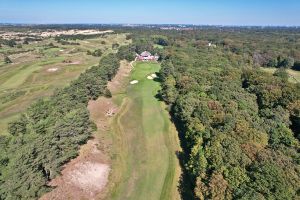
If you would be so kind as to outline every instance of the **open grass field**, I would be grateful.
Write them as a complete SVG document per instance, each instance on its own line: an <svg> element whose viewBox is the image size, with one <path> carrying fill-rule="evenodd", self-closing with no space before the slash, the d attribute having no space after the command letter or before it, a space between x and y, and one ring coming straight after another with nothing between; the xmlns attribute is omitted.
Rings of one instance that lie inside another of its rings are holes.
<svg viewBox="0 0 300 200"><path fill-rule="evenodd" d="M18 117L20 113L26 109L31 103L40 98L50 96L58 88L62 88L75 79L84 71L90 67L98 64L100 57L96 57L86 54L87 50L93 51L100 48L104 55L117 51L112 48L112 44L117 43L124 46L132 41L126 39L126 34L110 34L92 39L79 40L73 41L81 45L62 45L58 43L52 38L47 38L41 41L31 43L27 45L22 45L22 48L2 46L0 50L0 134L7 134L7 126L10 121ZM14 62L10 64L5 64L1 59L5 53ZM55 48L49 48L47 45L51 43L54 44Z"/></svg>
<svg viewBox="0 0 300 200"><path fill-rule="evenodd" d="M291 69L287 69L287 71L290 77L289 76L289 81L293 83L300 83L300 71L296 71ZM269 68L261 67L262 70L266 72L274 74L277 69L275 68Z"/></svg>
<svg viewBox="0 0 300 200"><path fill-rule="evenodd" d="M112 128L111 132L113 140L112 173L110 177L110 184L111 196L107 199L128 199L132 200L139 199L179 199L179 194L177 190L177 186L180 173L180 167L176 155L176 151L179 151L179 143L176 130L169 118L168 112L165 109L165 105L155 97L160 87L159 82L145 78L151 74L159 71L161 65L154 63L137 63L134 68L128 81L135 80L139 81L137 84L128 86L125 94L120 94L113 97L116 103L120 103L120 98L123 99L118 114L112 119Z"/></svg>

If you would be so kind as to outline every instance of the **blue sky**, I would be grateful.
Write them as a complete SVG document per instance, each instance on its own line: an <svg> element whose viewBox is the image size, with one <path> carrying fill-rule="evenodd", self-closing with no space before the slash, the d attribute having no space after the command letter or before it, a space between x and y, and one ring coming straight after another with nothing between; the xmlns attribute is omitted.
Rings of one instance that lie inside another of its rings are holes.
<svg viewBox="0 0 300 200"><path fill-rule="evenodd" d="M300 0L167 0L86 0L0 0L0 23L148 23L163 24L167 23L188 24L213 25L295 25L300 26Z"/></svg>

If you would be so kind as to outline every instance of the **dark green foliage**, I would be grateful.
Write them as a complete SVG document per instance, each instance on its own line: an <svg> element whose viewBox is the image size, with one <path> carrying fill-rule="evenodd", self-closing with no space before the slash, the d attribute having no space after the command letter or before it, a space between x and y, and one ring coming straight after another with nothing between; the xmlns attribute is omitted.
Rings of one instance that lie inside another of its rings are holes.
<svg viewBox="0 0 300 200"><path fill-rule="evenodd" d="M112 96L112 95L109 89L107 87L104 92L104 96L108 98L111 98Z"/></svg>
<svg viewBox="0 0 300 200"><path fill-rule="evenodd" d="M114 50L119 48L120 45L117 43L113 43L112 45L112 49L114 49Z"/></svg>
<svg viewBox="0 0 300 200"><path fill-rule="evenodd" d="M67 87L58 91L48 99L43 99L38 101L29 107L26 112L17 119L9 124L9 130L10 136L3 138L1 136L0 147L1 151L0 156L0 199L36 199L50 189L46 184L50 180L56 177L61 170L62 165L77 156L79 146L85 143L95 129L95 125L89 120L89 113L87 109L88 100L96 99L101 95L109 96L109 92L106 87L107 82L113 78L117 71L119 66L119 61L115 54L109 54L100 61L99 66L94 66L81 75Z"/></svg>
<svg viewBox="0 0 300 200"><path fill-rule="evenodd" d="M300 98L300 89L297 85L287 82L282 82L282 78L272 77L271 75L261 72L248 72L243 73L243 81L245 85L246 90L252 93L256 94L259 107L263 108L267 107L269 108L273 108L280 105L286 108L288 104L295 101Z"/></svg>
<svg viewBox="0 0 300 200"><path fill-rule="evenodd" d="M167 39L167 37L161 36L154 36L153 39L155 44L157 44L163 46L168 46L168 42L169 43Z"/></svg>
<svg viewBox="0 0 300 200"><path fill-rule="evenodd" d="M103 53L100 49L96 49L98 50L94 50L92 53L89 49L87 52L87 55L91 55L96 57L100 57L104 54Z"/></svg>
<svg viewBox="0 0 300 200"><path fill-rule="evenodd" d="M297 60L294 64L294 65L292 69L295 70L300 71L300 62L298 61Z"/></svg>
<svg viewBox="0 0 300 200"><path fill-rule="evenodd" d="M103 53L102 52L100 49L95 50L92 54L92 55L96 57L101 57Z"/></svg>
<svg viewBox="0 0 300 200"><path fill-rule="evenodd" d="M291 117L290 118L292 123L291 127L294 132L296 137L297 137L299 141L300 139L300 100L298 100L294 102L289 104L288 108L290 112Z"/></svg>
<svg viewBox="0 0 300 200"><path fill-rule="evenodd" d="M29 43L28 39L26 38L23 42L24 45L28 45Z"/></svg>
<svg viewBox="0 0 300 200"><path fill-rule="evenodd" d="M22 114L20 118L17 120L13 122L9 123L8 130L10 134L15 136L22 135L26 134L27 132L27 125L29 122L27 117L25 116L27 115Z"/></svg>
<svg viewBox="0 0 300 200"><path fill-rule="evenodd" d="M132 35L128 34L130 35L126 35L126 40L128 40L132 39Z"/></svg>
<svg viewBox="0 0 300 200"><path fill-rule="evenodd" d="M291 68L293 65L294 67L294 59L290 57L282 59L280 56L278 59L278 67Z"/></svg>
<svg viewBox="0 0 300 200"><path fill-rule="evenodd" d="M8 64L12 63L11 59L7 56L5 56L4 61L7 65Z"/></svg>
<svg viewBox="0 0 300 200"><path fill-rule="evenodd" d="M135 58L135 53L136 55L135 48L135 47L131 45L129 46L121 46L119 49L117 54L118 58L122 60L125 59L129 61L133 61Z"/></svg>
<svg viewBox="0 0 300 200"><path fill-rule="evenodd" d="M12 39L10 40L0 39L0 44L6 45L10 47L13 47L17 45L16 41Z"/></svg>
<svg viewBox="0 0 300 200"><path fill-rule="evenodd" d="M17 44L16 43L14 40L9 40L7 44L8 46L13 47Z"/></svg>
<svg viewBox="0 0 300 200"><path fill-rule="evenodd" d="M60 48L52 43L50 43L45 45L44 46L44 50L55 48Z"/></svg>
<svg viewBox="0 0 300 200"><path fill-rule="evenodd" d="M57 42L63 45L80 45L80 43L74 42L70 42L65 40L59 39L58 38Z"/></svg>
<svg viewBox="0 0 300 200"><path fill-rule="evenodd" d="M257 155L257 160L252 163L249 167L249 175L250 181L243 184L236 192L236 198L240 198L247 199L251 197L255 199L259 197L267 199L297 199L298 194L299 190L299 164L298 166L292 163L292 160L279 152L265 150L261 152Z"/></svg>
<svg viewBox="0 0 300 200"><path fill-rule="evenodd" d="M276 70L274 74L274 76L278 76L279 77L284 81L286 81L284 82L288 81L289 75L287 71L283 68L280 68Z"/></svg>
<svg viewBox="0 0 300 200"><path fill-rule="evenodd" d="M60 35L55 37L56 42L57 41L62 40L83 40L96 38L103 37L110 34L114 34L112 33L104 33L100 34L94 34L88 35L82 34L66 35Z"/></svg>
<svg viewBox="0 0 300 200"><path fill-rule="evenodd" d="M40 41L44 40L40 37L38 36L32 36L30 37L26 37L23 42L23 44L27 44L26 45L30 43L28 42ZM26 35L25 35L23 36L28 36Z"/></svg>

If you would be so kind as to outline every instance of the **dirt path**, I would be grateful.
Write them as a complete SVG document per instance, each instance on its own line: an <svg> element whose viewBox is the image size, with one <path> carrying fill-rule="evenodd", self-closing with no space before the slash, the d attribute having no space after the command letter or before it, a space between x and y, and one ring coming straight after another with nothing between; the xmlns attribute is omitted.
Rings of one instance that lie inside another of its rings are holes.
<svg viewBox="0 0 300 200"><path fill-rule="evenodd" d="M74 200L91 199L102 199L106 197L108 191L105 186L107 185L111 168L111 159L110 157L112 142L110 135L108 134L110 130L109 125L113 115L118 112L118 106L110 99L101 97L95 101L90 101L88 107L90 114L91 120L94 121L97 126L97 132L93 135L93 139L89 140L86 144L82 146L78 157L65 165L63 170L60 176L52 180L49 185L56 188L42 197L41 200L54 200L52 199L61 200L70 199ZM123 86L125 78L129 75L131 68L130 64L122 60L120 69L114 79L108 83L108 87L113 94L120 91Z"/></svg>

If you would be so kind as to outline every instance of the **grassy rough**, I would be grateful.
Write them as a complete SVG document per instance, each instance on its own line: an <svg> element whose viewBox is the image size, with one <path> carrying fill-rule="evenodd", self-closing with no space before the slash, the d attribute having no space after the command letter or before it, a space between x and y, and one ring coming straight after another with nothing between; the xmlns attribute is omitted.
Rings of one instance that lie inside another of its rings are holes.
<svg viewBox="0 0 300 200"><path fill-rule="evenodd" d="M292 69L287 69L287 71L290 77L289 76L289 81L292 83L300 83L300 72L298 71L296 71ZM277 69L278 68L270 68L262 67L261 69L266 72L273 74L274 74Z"/></svg>

